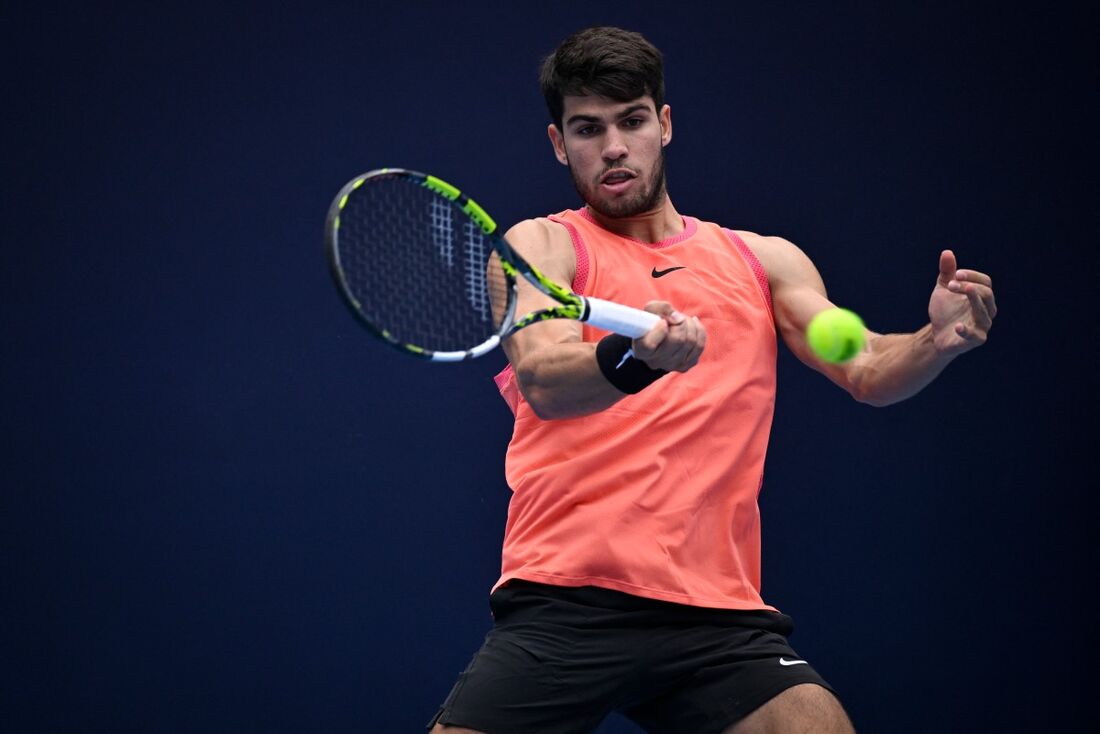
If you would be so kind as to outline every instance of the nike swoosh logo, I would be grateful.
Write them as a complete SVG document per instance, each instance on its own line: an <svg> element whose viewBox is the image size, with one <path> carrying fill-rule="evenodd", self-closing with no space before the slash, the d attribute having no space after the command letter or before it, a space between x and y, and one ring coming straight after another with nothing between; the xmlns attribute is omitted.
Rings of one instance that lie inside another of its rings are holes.
<svg viewBox="0 0 1100 734"><path fill-rule="evenodd" d="M782 657L779 659L779 663L784 666L789 666L803 664L808 664L808 662L804 660L788 660Z"/></svg>
<svg viewBox="0 0 1100 734"><path fill-rule="evenodd" d="M680 269L685 269L687 266L677 266L666 269L659 271L654 267L651 274L653 278L659 278L670 273Z"/></svg>

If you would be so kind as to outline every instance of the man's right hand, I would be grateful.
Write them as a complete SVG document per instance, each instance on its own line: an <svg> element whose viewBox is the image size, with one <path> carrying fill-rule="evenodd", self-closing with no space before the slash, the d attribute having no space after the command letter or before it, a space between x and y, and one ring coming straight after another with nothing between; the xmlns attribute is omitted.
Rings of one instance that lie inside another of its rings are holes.
<svg viewBox="0 0 1100 734"><path fill-rule="evenodd" d="M651 368L670 371L685 372L697 364L706 344L706 329L697 317L689 317L675 310L670 303L660 301L651 301L645 305L645 310L661 316L662 320L643 336L633 340L634 357L644 362Z"/></svg>

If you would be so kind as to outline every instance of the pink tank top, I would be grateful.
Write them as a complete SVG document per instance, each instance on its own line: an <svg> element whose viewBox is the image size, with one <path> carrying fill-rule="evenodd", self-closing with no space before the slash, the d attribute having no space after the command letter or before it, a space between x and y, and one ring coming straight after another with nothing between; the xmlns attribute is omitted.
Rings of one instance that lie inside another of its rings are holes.
<svg viewBox="0 0 1100 734"><path fill-rule="evenodd" d="M760 595L760 524L757 504L774 407L777 341L766 274L755 256L734 232L685 216L683 233L654 245L626 238L603 229L582 208L549 217L568 228L577 254L574 291L641 308L649 300L665 300L686 314L700 317L709 338L699 364L686 373L673 373L599 413L572 419L545 421L538 418L520 394L510 366L495 379L516 417L506 458L506 478L512 491L503 545L502 574L494 589L515 578L563 586L592 585L650 598L697 606L736 609L772 609ZM595 342L607 333L585 324L582 339Z"/></svg>

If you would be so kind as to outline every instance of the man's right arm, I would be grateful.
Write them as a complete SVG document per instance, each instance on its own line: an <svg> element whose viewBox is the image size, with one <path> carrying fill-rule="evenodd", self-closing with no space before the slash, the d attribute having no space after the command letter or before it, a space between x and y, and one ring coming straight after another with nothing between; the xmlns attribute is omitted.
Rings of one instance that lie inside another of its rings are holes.
<svg viewBox="0 0 1100 734"><path fill-rule="evenodd" d="M581 322L564 319L553 319L531 325L504 340L503 347L515 372L519 387L525 399L541 419L570 418L598 412L621 400L626 394L611 384L600 369L596 356L596 343L583 343ZM665 302L650 302L645 309L665 317L645 335L633 341L634 356L653 369L684 372L696 364L705 345L706 333L698 319L680 314ZM518 223L505 234L506 239L521 255L552 280L566 286L572 283L576 267L574 249L568 232L561 226L544 219L535 219ZM554 301L521 277L518 282L517 315L555 305Z"/></svg>

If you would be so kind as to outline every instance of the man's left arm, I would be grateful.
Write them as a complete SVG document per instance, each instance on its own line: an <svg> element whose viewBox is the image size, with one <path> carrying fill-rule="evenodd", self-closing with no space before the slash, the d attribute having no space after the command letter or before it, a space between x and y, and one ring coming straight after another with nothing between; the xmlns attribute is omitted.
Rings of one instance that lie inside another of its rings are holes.
<svg viewBox="0 0 1100 734"><path fill-rule="evenodd" d="M835 305L828 299L823 281L810 259L797 247L783 239L742 233L743 237L757 255L768 274L777 326L786 344L801 361L824 374L859 401L878 406L888 405L911 397L935 379L954 358L984 343L997 311L990 276L972 269L959 269L953 251L947 250L940 254L939 271L929 303L929 323L911 334L882 334L867 330L863 351L850 361L840 364L829 364L819 359L808 346L805 334L809 322L819 312Z"/></svg>

